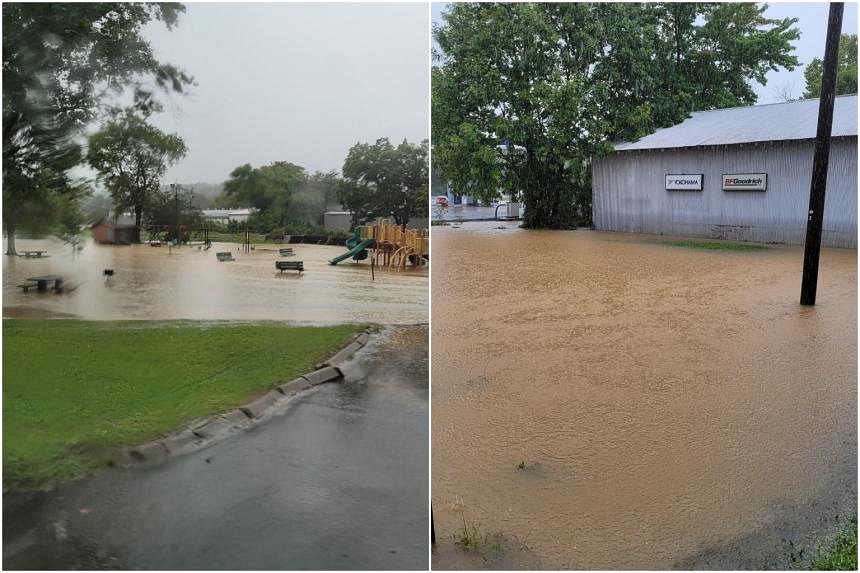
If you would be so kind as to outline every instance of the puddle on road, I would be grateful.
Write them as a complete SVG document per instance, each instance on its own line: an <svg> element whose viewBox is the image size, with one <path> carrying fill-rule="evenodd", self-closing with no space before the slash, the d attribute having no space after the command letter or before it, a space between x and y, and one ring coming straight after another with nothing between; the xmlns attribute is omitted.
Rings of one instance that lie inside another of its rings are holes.
<svg viewBox="0 0 860 573"><path fill-rule="evenodd" d="M316 245L292 245L296 255L290 260L303 260L306 272L276 272L274 262L281 259L277 251L279 245L259 245L249 254L237 250L236 244L215 244L208 252L191 245L171 250L144 245L124 246L101 246L89 241L81 252L73 256L70 247L56 240L18 240L18 250L47 250L51 257L43 259L3 257L3 279L4 317L74 317L99 320L144 319L244 320L278 320L319 325L349 322L355 323L410 324L427 322L428 268L376 272L372 281L369 264L346 261L334 267L328 264L329 259L346 251L344 247ZM66 294L23 292L16 287L30 277L49 274L61 275L74 290ZM214 255L219 251L232 251L236 261L219 263ZM105 278L103 269L114 269L113 277Z"/></svg>
<svg viewBox="0 0 860 573"><path fill-rule="evenodd" d="M695 568L697 556L780 521L795 519L799 509L817 503L817 511L839 510L854 493L835 486L856 483L857 348L856 251L829 249L822 253L817 307L798 306L803 248L778 246L762 251L703 251L662 244L649 237L582 231L571 232L495 230L496 223L472 223L459 230L434 227L432 433L433 502L437 536L449 543L462 527L462 516L488 533L517 538L547 568L670 568L682 563Z"/></svg>

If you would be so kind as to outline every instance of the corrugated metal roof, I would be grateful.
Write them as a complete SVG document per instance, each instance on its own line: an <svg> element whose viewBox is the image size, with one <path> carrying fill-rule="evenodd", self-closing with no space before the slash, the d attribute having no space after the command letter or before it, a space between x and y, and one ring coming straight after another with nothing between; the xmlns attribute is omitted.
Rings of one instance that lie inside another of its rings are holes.
<svg viewBox="0 0 860 573"><path fill-rule="evenodd" d="M819 102L818 98L801 101L696 112L680 124L667 128L660 129L636 142L615 144L615 151L622 151L720 145L770 141L812 139L816 136ZM857 136L857 95L839 96L835 99L832 136Z"/></svg>
<svg viewBox="0 0 860 573"><path fill-rule="evenodd" d="M204 217L209 218L225 218L231 216L253 215L257 210L253 208L237 208L235 209L206 209L200 210Z"/></svg>

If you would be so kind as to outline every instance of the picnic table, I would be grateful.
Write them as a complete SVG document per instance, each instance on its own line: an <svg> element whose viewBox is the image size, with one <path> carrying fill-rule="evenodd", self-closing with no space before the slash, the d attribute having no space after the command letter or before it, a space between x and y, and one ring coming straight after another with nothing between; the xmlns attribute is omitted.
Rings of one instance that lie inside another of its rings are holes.
<svg viewBox="0 0 860 573"><path fill-rule="evenodd" d="M46 276L32 277L25 280L33 284L25 285L17 285L22 288L23 288L25 292L30 288L35 285L40 293L48 290L48 283L53 282L54 284L53 288L57 291L62 290L63 281L63 277L56 275L44 275Z"/></svg>
<svg viewBox="0 0 860 573"><path fill-rule="evenodd" d="M42 258L43 256L47 256L47 251L37 250L32 251L23 251L21 255L26 258Z"/></svg>

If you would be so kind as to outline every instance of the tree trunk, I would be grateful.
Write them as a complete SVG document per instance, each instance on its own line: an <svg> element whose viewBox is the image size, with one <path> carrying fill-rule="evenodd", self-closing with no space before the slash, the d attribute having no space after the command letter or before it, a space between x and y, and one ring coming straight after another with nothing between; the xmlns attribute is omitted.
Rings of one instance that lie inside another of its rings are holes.
<svg viewBox="0 0 860 573"><path fill-rule="evenodd" d="M526 168L525 179L522 185L524 189L525 216L522 225L527 228L546 228L557 229L570 228L574 225L573 216L573 199L570 184L566 179L563 165L554 160L547 160L542 164L530 156Z"/></svg>
<svg viewBox="0 0 860 573"><path fill-rule="evenodd" d="M15 239L15 230L13 225L7 222L7 248L6 255L17 256L16 246Z"/></svg>
<svg viewBox="0 0 860 573"><path fill-rule="evenodd" d="M140 243L141 226L142 210L139 206L134 208L135 224L134 231L132 239L134 243Z"/></svg>

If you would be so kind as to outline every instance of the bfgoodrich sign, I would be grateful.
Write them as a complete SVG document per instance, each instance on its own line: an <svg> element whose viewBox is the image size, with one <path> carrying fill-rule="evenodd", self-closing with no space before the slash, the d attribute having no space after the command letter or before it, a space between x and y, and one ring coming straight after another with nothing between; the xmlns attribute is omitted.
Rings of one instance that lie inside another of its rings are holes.
<svg viewBox="0 0 860 573"><path fill-rule="evenodd" d="M665 190L695 190L702 191L702 186L703 174L667 174L665 177Z"/></svg>
<svg viewBox="0 0 860 573"><path fill-rule="evenodd" d="M744 174L724 174L722 177L722 187L724 191L765 191L767 186L767 173L746 173Z"/></svg>

